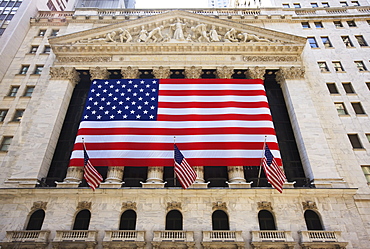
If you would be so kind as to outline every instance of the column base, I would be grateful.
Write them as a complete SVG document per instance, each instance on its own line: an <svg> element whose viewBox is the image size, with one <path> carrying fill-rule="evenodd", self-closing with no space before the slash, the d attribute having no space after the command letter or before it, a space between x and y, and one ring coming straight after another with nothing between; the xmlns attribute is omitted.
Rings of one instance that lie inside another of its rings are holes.
<svg viewBox="0 0 370 249"><path fill-rule="evenodd" d="M250 183L246 182L240 181L238 182L225 182L228 184L229 188L251 188L251 186L253 182L254 181L248 182Z"/></svg>
<svg viewBox="0 0 370 249"><path fill-rule="evenodd" d="M59 188L78 188L81 182L81 181L79 182L54 182L56 183L56 187Z"/></svg>
<svg viewBox="0 0 370 249"><path fill-rule="evenodd" d="M208 184L211 182L204 183L206 182L194 182L190 187L189 185L189 189L191 188L196 189L194 188L198 189L201 189L208 188Z"/></svg>
<svg viewBox="0 0 370 249"><path fill-rule="evenodd" d="M285 182L283 186L283 189L294 188L294 183L295 185L296 181L292 182Z"/></svg>
<svg viewBox="0 0 370 249"><path fill-rule="evenodd" d="M100 184L100 188L121 188L124 183L125 182L104 182Z"/></svg>
<svg viewBox="0 0 370 249"><path fill-rule="evenodd" d="M142 188L164 188L164 185L168 182L159 183L161 182L139 182L142 184Z"/></svg>

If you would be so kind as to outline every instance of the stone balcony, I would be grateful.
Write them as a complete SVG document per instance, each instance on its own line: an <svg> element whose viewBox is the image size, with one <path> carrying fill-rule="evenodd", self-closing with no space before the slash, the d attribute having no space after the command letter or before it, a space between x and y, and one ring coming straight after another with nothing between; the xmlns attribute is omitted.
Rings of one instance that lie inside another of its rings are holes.
<svg viewBox="0 0 370 249"><path fill-rule="evenodd" d="M107 230L106 229L104 238L102 243L103 245L103 249L124 248L133 248L142 249L144 248L146 244L145 239L145 231L127 230Z"/></svg>
<svg viewBox="0 0 370 249"><path fill-rule="evenodd" d="M242 237L242 231L223 231L219 230L221 231L203 231L203 239L201 244L203 245L204 249L222 248L226 248L237 249L245 248L245 243Z"/></svg>
<svg viewBox="0 0 370 249"><path fill-rule="evenodd" d="M88 249L93 249L97 243L97 233L99 232L92 230L57 230L56 235L53 241L52 240L53 247L54 249L61 248L73 248L77 249L81 248Z"/></svg>
<svg viewBox="0 0 370 249"><path fill-rule="evenodd" d="M154 249L171 248L189 248L191 249L195 247L194 235L193 231L189 231L169 230L165 230L163 231L154 231L154 235L152 243Z"/></svg>
<svg viewBox="0 0 370 249"><path fill-rule="evenodd" d="M251 231L252 239L251 244L253 248L257 249L278 248L293 249L296 244L293 239L291 231L284 231L268 230L264 230L262 231Z"/></svg>
<svg viewBox="0 0 370 249"><path fill-rule="evenodd" d="M301 231L299 232L300 236L300 244L302 247L302 249L314 249L318 248L323 249L345 249L348 243L344 241L341 235L341 231Z"/></svg>
<svg viewBox="0 0 370 249"><path fill-rule="evenodd" d="M29 230L27 231L8 231L6 232L6 236L3 242L0 242L0 247L3 248L7 249L14 248L45 248L47 245L50 232L51 231L41 230Z"/></svg>

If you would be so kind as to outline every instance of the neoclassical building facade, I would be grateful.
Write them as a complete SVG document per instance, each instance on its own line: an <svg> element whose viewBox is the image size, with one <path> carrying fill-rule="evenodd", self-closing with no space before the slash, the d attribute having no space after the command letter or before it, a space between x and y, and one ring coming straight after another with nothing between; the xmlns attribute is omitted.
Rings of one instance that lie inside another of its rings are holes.
<svg viewBox="0 0 370 249"><path fill-rule="evenodd" d="M370 142L370 122L367 114L370 110L370 77L369 68L370 11L367 6L319 7L312 8L292 8L156 10L109 10L85 8L67 12L41 12L30 20L29 30L1 83L0 92L2 96L0 114L1 149L0 200L1 220L0 243L3 248L285 248L367 248L370 234ZM198 176L195 182L189 189L183 190L174 176L172 167L97 167L105 180L95 192L86 186L81 165L69 165L69 160L92 79L152 79L211 79L263 79L280 149L287 181L282 194L271 188L264 175L259 177L259 165L249 166L218 167L194 165Z"/></svg>

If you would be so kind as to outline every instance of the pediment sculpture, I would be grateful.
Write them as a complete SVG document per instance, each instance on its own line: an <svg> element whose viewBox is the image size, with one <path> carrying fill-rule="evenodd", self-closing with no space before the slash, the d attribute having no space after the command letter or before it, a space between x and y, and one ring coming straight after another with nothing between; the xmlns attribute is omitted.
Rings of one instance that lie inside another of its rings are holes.
<svg viewBox="0 0 370 249"><path fill-rule="evenodd" d="M176 19L161 25L157 25L153 28L147 28L143 24L140 29L127 27L121 27L111 31L91 37L79 40L75 43L157 43L170 42L174 43L201 42L211 43L214 42L278 42L274 39L269 39L265 37L261 37L258 35L244 31L240 31L234 28L227 28L216 27L215 25L211 24L189 22L185 19L177 18Z"/></svg>

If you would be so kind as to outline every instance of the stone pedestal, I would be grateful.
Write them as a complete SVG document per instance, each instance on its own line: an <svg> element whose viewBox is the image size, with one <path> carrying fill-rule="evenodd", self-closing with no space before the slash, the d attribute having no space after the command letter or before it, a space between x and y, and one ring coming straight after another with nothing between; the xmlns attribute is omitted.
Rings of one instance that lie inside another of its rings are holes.
<svg viewBox="0 0 370 249"><path fill-rule="evenodd" d="M77 188L82 181L83 177L83 172L84 168L82 167L81 167L72 166L67 169L67 173L66 177L63 182L56 182L58 188Z"/></svg>
<svg viewBox="0 0 370 249"><path fill-rule="evenodd" d="M107 177L104 182L100 184L101 187L106 188L121 188L123 183L124 183L122 180L123 177L124 167L115 167L113 166L108 168Z"/></svg>
<svg viewBox="0 0 370 249"><path fill-rule="evenodd" d="M228 169L228 175L229 181L227 181L227 183L229 186L229 188L251 188L251 183L247 183L244 177L244 173L243 166L229 166Z"/></svg>
<svg viewBox="0 0 370 249"><path fill-rule="evenodd" d="M196 166L192 168L196 171L197 177L195 181L189 188L208 188L208 186L209 182L205 183L204 176L204 170L203 166Z"/></svg>
<svg viewBox="0 0 370 249"><path fill-rule="evenodd" d="M163 182L163 167L148 167L148 177L145 183L143 182L141 182L143 188L164 188L164 186L166 183L167 182Z"/></svg>

